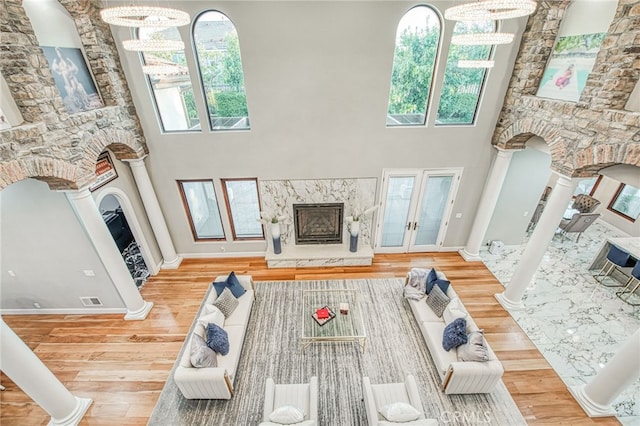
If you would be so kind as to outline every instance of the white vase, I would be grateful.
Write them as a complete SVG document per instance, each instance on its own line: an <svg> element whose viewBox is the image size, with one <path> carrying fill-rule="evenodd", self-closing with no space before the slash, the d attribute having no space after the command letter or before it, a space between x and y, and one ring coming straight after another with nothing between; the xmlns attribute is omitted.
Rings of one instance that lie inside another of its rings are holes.
<svg viewBox="0 0 640 426"><path fill-rule="evenodd" d="M271 229L270 227L272 238L276 239L279 238L280 238L281 234L280 224L278 223L271 223Z"/></svg>
<svg viewBox="0 0 640 426"><path fill-rule="evenodd" d="M360 228L360 224L359 221L352 221L349 227L349 231L351 236L358 236Z"/></svg>

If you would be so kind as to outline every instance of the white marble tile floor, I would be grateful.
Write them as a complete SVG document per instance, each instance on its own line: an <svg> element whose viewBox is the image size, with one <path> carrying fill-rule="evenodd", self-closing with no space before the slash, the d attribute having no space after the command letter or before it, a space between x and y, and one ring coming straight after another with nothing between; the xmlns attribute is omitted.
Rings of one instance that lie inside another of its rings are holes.
<svg viewBox="0 0 640 426"><path fill-rule="evenodd" d="M566 384L572 386L587 383L613 356L622 345L640 326L640 307L630 306L619 299L615 294L620 288L606 287L596 282L588 268L607 236L624 236L598 221L581 236L579 243L575 243L575 235L563 240L559 234L554 237L523 299L525 310L509 312ZM506 246L500 255L490 254L486 248L480 252L482 260L503 285L507 285L525 248L525 244L519 246ZM625 425L640 425L640 381L638 381L612 402L619 420Z"/></svg>

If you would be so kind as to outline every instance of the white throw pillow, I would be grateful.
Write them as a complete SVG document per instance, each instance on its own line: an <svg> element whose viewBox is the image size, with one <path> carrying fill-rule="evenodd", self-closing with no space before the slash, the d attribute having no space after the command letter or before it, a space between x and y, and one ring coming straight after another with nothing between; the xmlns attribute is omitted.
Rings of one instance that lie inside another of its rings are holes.
<svg viewBox="0 0 640 426"><path fill-rule="evenodd" d="M443 312L443 317L447 325L453 321L458 318L463 318L466 320L468 316L468 313L462 304L459 298L457 297L452 299Z"/></svg>
<svg viewBox="0 0 640 426"><path fill-rule="evenodd" d="M417 419L422 414L418 410L411 405L407 403L401 402L393 403L384 406L380 409L380 413L386 420L399 423L412 421Z"/></svg>
<svg viewBox="0 0 640 426"><path fill-rule="evenodd" d="M216 308L212 312L202 316L198 318L198 324L202 325L205 329L209 323L214 323L222 328L224 324L225 318L224 314L218 309Z"/></svg>
<svg viewBox="0 0 640 426"><path fill-rule="evenodd" d="M304 411L296 407L287 405L276 408L269 416L269 421L280 424L290 425L302 422L304 419Z"/></svg>

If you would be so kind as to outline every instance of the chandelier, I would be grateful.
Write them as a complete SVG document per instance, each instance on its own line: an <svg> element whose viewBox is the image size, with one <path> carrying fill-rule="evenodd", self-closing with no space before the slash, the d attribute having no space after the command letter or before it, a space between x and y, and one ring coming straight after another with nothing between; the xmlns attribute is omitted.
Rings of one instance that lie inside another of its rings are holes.
<svg viewBox="0 0 640 426"><path fill-rule="evenodd" d="M152 75L157 76L170 76L182 74L185 72L183 68L179 66L167 64L162 64L158 65L143 65L142 68L144 74Z"/></svg>
<svg viewBox="0 0 640 426"><path fill-rule="evenodd" d="M461 34L452 36L451 43L455 45L462 45L466 46L475 45L490 45L507 44L512 42L514 37L513 33L488 32L486 33L473 33Z"/></svg>
<svg viewBox="0 0 640 426"><path fill-rule="evenodd" d="M142 52L154 52L169 51L184 50L184 42L177 40L168 40L160 39L162 40L150 39L134 39L132 40L127 40L123 41L123 46L126 50Z"/></svg>
<svg viewBox="0 0 640 426"><path fill-rule="evenodd" d="M113 25L129 27L163 28L168 27L174 27L186 25L190 22L190 16L186 12L171 8L141 5L137 6L132 5L130 6L123 6L104 9L100 12L102 20L107 23Z"/></svg>
<svg viewBox="0 0 640 426"><path fill-rule="evenodd" d="M463 21L496 20L507 19L530 15L535 11L537 4L534 0L482 0L475 2L467 3L445 9L445 18L450 20Z"/></svg>
<svg viewBox="0 0 640 426"><path fill-rule="evenodd" d="M495 61L493 60L459 60L457 66L460 68L493 68Z"/></svg>

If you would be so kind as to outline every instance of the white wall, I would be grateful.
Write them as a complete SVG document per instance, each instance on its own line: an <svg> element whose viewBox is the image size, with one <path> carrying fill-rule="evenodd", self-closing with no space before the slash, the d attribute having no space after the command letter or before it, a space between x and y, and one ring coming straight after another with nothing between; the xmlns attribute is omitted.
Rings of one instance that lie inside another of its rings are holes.
<svg viewBox="0 0 640 426"><path fill-rule="evenodd" d="M622 182L640 189L640 168L628 165L619 165L604 169L600 172L603 176L594 193L593 196L602 203L595 211L602 214L601 219L628 234L635 237L640 237L640 222L637 220L633 222L609 210L608 207Z"/></svg>
<svg viewBox="0 0 640 426"><path fill-rule="evenodd" d="M573 0L569 6L560 27L559 32L560 37L565 36L586 34L607 32L617 9L618 0Z"/></svg>
<svg viewBox="0 0 640 426"><path fill-rule="evenodd" d="M73 20L65 8L56 0L23 0L23 7L30 21L36 36L41 46L67 47L70 48L82 48L82 44Z"/></svg>

